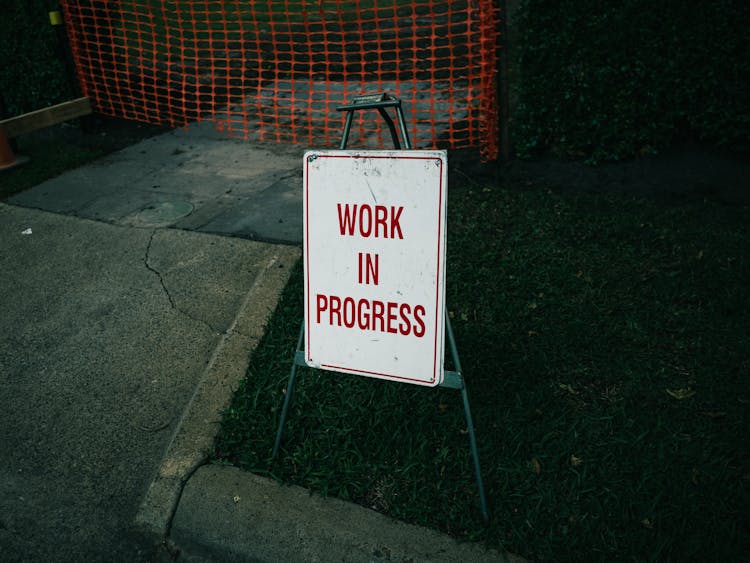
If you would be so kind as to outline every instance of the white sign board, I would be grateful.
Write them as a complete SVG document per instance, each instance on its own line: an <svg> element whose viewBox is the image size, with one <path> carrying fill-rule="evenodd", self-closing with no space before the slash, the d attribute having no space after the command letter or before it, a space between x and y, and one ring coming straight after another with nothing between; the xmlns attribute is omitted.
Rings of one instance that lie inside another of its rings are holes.
<svg viewBox="0 0 750 563"><path fill-rule="evenodd" d="M443 377L447 158L446 151L331 151L308 151L304 158L304 238L305 360L308 365L317 368L429 386L439 385Z"/></svg>

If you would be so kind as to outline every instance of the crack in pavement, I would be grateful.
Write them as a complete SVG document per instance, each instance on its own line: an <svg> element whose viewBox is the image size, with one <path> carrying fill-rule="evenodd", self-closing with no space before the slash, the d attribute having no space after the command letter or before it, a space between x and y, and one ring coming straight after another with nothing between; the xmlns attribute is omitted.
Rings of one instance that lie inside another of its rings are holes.
<svg viewBox="0 0 750 563"><path fill-rule="evenodd" d="M151 234L148 242L144 258L144 264L148 270L156 274L159 280L163 290L166 295L167 296L171 306L173 309L177 309L175 302L168 289L165 284L162 274L157 270L150 265L149 261L151 249L153 242L157 229L154 229Z"/></svg>
<svg viewBox="0 0 750 563"><path fill-rule="evenodd" d="M174 299L166 285L163 276L160 271L149 264L151 250L155 235L159 229L153 229L150 236L143 260L144 264L148 270L155 274L158 278L162 288L169 301L171 308L191 320L203 324L216 334L224 334L227 332L218 329L204 319L198 318L181 309L181 308L177 306Z"/></svg>

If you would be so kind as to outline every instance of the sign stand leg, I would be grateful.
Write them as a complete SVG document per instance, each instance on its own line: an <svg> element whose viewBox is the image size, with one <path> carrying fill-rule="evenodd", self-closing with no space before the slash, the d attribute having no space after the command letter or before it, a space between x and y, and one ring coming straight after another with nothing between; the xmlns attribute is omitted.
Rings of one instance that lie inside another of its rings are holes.
<svg viewBox="0 0 750 563"><path fill-rule="evenodd" d="M296 376L296 369L299 363L298 356L302 351L302 344L304 336L304 323L302 321L296 347L295 357L291 369L282 409L279 425L277 431L275 442L272 455L273 460L277 457L283 434L288 409L293 393Z"/></svg>
<svg viewBox="0 0 750 563"><path fill-rule="evenodd" d="M446 371L444 381L441 386L460 389L462 396L465 416L474 466L476 480L480 498L480 505L483 518L485 522L489 522L489 515L480 465L478 450L467 390L461 367L456 344L449 316L446 309L445 318L449 344L454 365L456 372L450 372Z"/></svg>

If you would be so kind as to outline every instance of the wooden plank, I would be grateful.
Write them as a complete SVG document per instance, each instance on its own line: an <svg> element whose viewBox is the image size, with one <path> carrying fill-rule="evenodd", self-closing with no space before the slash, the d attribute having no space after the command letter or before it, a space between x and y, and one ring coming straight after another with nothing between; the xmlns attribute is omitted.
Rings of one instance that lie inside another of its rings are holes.
<svg viewBox="0 0 750 563"><path fill-rule="evenodd" d="M92 111L88 97L84 97L76 99L1 121L0 125L9 139L21 135L29 133L42 128L47 127L78 117L91 114Z"/></svg>

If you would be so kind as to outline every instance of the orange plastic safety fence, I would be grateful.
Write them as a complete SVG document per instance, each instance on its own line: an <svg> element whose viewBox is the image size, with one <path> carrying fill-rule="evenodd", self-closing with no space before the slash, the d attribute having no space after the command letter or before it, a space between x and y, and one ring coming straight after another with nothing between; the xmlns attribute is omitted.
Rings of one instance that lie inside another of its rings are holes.
<svg viewBox="0 0 750 563"><path fill-rule="evenodd" d="M99 113L178 127L209 120L231 136L252 140L299 143L317 147L336 147L341 137L344 115L335 108L358 94L386 91L402 99L412 142L418 148L480 147L484 160L497 157L496 43L499 16L494 0L220 0L63 0L62 5L78 75L83 90ZM359 111L350 135L350 147L390 147L390 136L379 116Z"/></svg>

